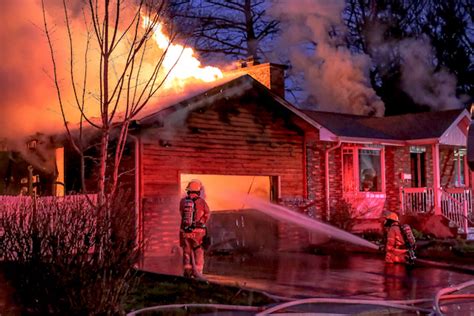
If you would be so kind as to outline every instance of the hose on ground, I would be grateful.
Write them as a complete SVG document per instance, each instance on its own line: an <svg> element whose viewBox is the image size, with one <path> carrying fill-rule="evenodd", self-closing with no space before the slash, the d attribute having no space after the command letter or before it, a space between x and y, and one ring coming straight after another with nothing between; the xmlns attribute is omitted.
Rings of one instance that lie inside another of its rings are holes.
<svg viewBox="0 0 474 316"><path fill-rule="evenodd" d="M452 293L474 285L474 280L472 280L450 287L444 288L438 291L435 297L433 306L434 310L433 315L443 315L442 311L441 310L439 302L441 298L445 295L449 293Z"/></svg>
<svg viewBox="0 0 474 316"><path fill-rule="evenodd" d="M330 303L343 304L361 304L394 308L409 311L421 312L432 315L440 316L444 315L441 310L440 301L469 300L474 299L474 294L449 294L474 285L474 279L454 286L441 289L436 294L434 299L391 300L375 300L353 299L325 298L314 298L296 299L267 308L263 307L238 305L212 304L181 304L161 305L145 308L128 313L127 316L135 316L147 312L181 308L208 308L218 310L243 311L252 312L260 312L255 315L267 315L286 308L306 304L326 304ZM416 304L431 303L433 304L431 309L412 306ZM269 297L273 295L269 294ZM287 301L289 298L285 298Z"/></svg>
<svg viewBox="0 0 474 316"><path fill-rule="evenodd" d="M457 265L448 263L431 261L431 260L422 259L416 258L415 263L441 268L458 271L471 274L474 274L474 268L469 266L461 265Z"/></svg>
<svg viewBox="0 0 474 316"><path fill-rule="evenodd" d="M225 310L243 311L256 312L260 311L264 308L262 307L249 306L237 305L213 304L172 304L168 305L161 305L150 307L145 308L128 313L127 316L135 316L147 312L153 312L165 310L169 309L188 308L207 308Z"/></svg>
<svg viewBox="0 0 474 316"><path fill-rule="evenodd" d="M257 316L268 315L275 312L289 307L306 304L325 303L350 304L364 304L378 306L390 307L404 310L413 311L418 311L428 313L432 311L429 309L422 308L389 302L390 301L373 300L351 299L324 298L310 298L306 299L297 300L280 304L267 309L257 314Z"/></svg>

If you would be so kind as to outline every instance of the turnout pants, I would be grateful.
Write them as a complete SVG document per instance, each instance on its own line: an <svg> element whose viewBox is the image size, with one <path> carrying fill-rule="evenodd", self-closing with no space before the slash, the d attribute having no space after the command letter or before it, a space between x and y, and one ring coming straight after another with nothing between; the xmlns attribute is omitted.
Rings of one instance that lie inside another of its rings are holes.
<svg viewBox="0 0 474 316"><path fill-rule="evenodd" d="M195 274L202 274L204 265L204 250L202 247L202 240L205 235L205 230L201 229L196 229L190 233L186 233L182 232L181 236L181 245L183 249L183 267L185 276L198 276ZM194 268L192 267L194 262Z"/></svg>

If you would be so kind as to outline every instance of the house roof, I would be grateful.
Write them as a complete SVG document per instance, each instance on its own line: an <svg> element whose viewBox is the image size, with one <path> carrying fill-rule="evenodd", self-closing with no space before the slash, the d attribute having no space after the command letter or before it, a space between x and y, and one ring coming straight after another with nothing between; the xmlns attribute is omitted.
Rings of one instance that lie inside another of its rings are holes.
<svg viewBox="0 0 474 316"><path fill-rule="evenodd" d="M147 115L141 117L137 120L141 126L160 122L168 118L169 115L183 111L183 112L195 110L212 104L217 100L240 96L253 89L257 91L259 96L270 98L285 109L291 112L311 126L319 129L321 126L316 122L308 117L300 110L285 100L274 93L269 89L258 81L249 75L243 75L220 84L185 100L168 106L163 107L159 110Z"/></svg>
<svg viewBox="0 0 474 316"><path fill-rule="evenodd" d="M455 121L465 110L461 109L433 112L416 113L384 117L371 117L307 110L302 110L306 115L337 136L344 137L349 137L392 140L411 140L439 138L448 130Z"/></svg>
<svg viewBox="0 0 474 316"><path fill-rule="evenodd" d="M204 91L199 91L193 96L176 103L163 107L159 110L141 117L137 120L141 126L162 122L169 119L169 115L183 113L194 110L213 104L217 100L239 96L253 89L257 91L259 95L268 97L310 125L320 130L327 130L332 136L372 140L377 139L403 143L407 141L433 139L440 139L461 116L463 112L467 115L466 110L461 109L433 112L416 113L384 117L371 117L338 113L307 110L301 110L277 95L249 75L245 75L216 83L217 85Z"/></svg>

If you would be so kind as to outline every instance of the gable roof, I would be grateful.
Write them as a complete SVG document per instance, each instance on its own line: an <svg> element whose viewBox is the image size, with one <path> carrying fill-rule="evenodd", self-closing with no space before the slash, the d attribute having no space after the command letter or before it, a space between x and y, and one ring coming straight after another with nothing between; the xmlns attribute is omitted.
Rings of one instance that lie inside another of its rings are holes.
<svg viewBox="0 0 474 316"><path fill-rule="evenodd" d="M220 84L194 96L177 103L165 107L152 113L137 119L140 125L147 125L162 121L170 115L174 113L192 111L213 104L216 100L227 99L233 97L243 96L247 91L255 90L259 95L267 98L283 108L294 114L308 124L318 129L321 127L318 123L306 116L303 112L281 97L280 97L258 81L249 75L244 75Z"/></svg>
<svg viewBox="0 0 474 316"><path fill-rule="evenodd" d="M160 123L167 119L173 113L184 113L202 108L212 104L217 100L240 96L253 89L261 96L267 97L280 106L298 117L314 128L320 130L321 139L335 141L334 136L352 139L381 140L401 144L411 141L433 139L440 139L449 133L450 128L464 116L469 117L467 110L461 109L433 112L414 113L387 117L371 117L347 114L307 110L301 110L273 92L254 78L248 75L238 77L216 83L217 85L184 100L164 107L150 114L137 118L139 125L146 125Z"/></svg>
<svg viewBox="0 0 474 316"><path fill-rule="evenodd" d="M341 137L349 137L375 139L390 140L399 140L404 141L426 139L440 138L463 113L467 114L466 110L460 109L434 112L414 113L394 116L380 117L371 117L318 111L302 110L305 114L335 135Z"/></svg>

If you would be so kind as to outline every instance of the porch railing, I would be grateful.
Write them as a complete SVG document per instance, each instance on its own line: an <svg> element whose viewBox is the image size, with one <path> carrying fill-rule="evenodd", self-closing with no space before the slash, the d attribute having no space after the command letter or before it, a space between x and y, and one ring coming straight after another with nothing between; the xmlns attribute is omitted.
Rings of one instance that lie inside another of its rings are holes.
<svg viewBox="0 0 474 316"><path fill-rule="evenodd" d="M441 208L442 214L458 227L458 230L462 233L466 233L468 229L468 221L470 213L472 213L472 191L469 189L446 189L444 190L440 190L441 196Z"/></svg>
<svg viewBox="0 0 474 316"><path fill-rule="evenodd" d="M449 219L453 224L457 226L460 231L464 233L467 231L468 223L473 214L473 206L472 193L471 189L457 188L445 189L440 190L441 210L442 215ZM434 196L434 192L433 188L422 187L424 188L402 188L400 197L401 201L401 210L403 214L412 214L427 213L433 211L435 206Z"/></svg>
<svg viewBox="0 0 474 316"><path fill-rule="evenodd" d="M434 193L433 188L423 187L419 188L401 188L401 198L402 213L405 214L428 213L434 209Z"/></svg>

